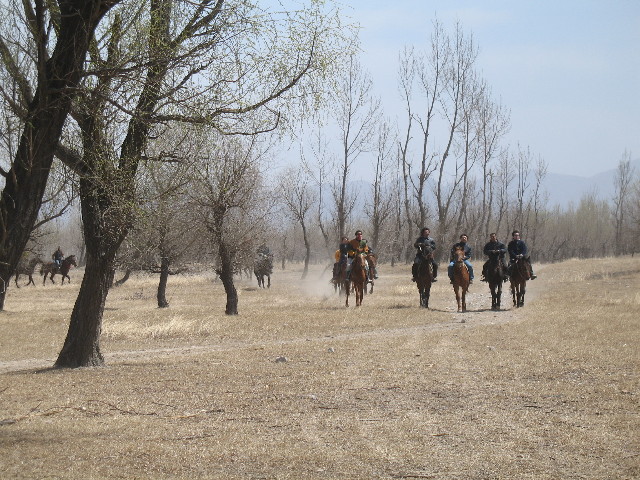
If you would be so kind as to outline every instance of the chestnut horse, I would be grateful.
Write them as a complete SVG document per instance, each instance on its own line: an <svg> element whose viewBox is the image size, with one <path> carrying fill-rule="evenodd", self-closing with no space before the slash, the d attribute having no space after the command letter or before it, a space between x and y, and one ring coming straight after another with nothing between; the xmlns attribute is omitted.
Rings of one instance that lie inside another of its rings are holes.
<svg viewBox="0 0 640 480"><path fill-rule="evenodd" d="M351 266L351 272L349 277L344 284L346 295L345 307L349 307L349 296L351 283L352 284L355 292L356 300L356 306L361 306L364 292L364 288L367 276L365 264L366 260L364 254L357 254L353 260Z"/></svg>
<svg viewBox="0 0 640 480"><path fill-rule="evenodd" d="M27 261L26 259L21 259L16 268L15 273L15 283L17 288L19 288L18 279L20 275L27 275L29 280L26 285L31 284L35 286L33 275L36 265L44 262L37 256L32 258Z"/></svg>
<svg viewBox="0 0 640 480"><path fill-rule="evenodd" d="M498 255L495 254L490 256L487 262L485 277L487 282L488 282L492 297L492 310L496 311L500 309L501 304L502 286L504 275L502 263Z"/></svg>
<svg viewBox="0 0 640 480"><path fill-rule="evenodd" d="M54 276L59 273L62 277L62 286L64 283L65 276L68 280L68 283L70 283L70 278L68 273L72 265L77 267L76 259L76 255L70 255L65 258L62 262L60 267L54 262L45 263L41 266L40 273L42 275L44 275L43 281L43 285L45 285L48 275L52 283L54 283Z"/></svg>
<svg viewBox="0 0 640 480"><path fill-rule="evenodd" d="M432 265L433 255L433 251L430 246L421 243L418 247L418 256L420 261L417 266L416 275L416 283L420 297L420 306L429 309L429 304L430 293L433 277Z"/></svg>
<svg viewBox="0 0 640 480"><path fill-rule="evenodd" d="M513 300L513 305L516 307L523 307L524 303L526 288L526 283L530 278L530 267L527 260L521 257L515 259L511 266L510 281Z"/></svg>
<svg viewBox="0 0 640 480"><path fill-rule="evenodd" d="M470 277L468 269L464 262L465 253L463 247L457 246L454 252L455 257L453 271L453 288L455 293L458 306L458 312L466 312L466 294L468 290L470 282Z"/></svg>

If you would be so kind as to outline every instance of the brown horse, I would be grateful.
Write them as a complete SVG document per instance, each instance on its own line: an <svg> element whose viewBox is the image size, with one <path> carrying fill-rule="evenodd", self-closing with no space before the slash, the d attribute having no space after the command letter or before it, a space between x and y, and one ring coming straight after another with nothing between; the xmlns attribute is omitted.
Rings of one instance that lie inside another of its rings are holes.
<svg viewBox="0 0 640 480"><path fill-rule="evenodd" d="M463 247L457 246L454 252L455 257L453 269L453 288L455 293L458 306L458 312L466 312L466 294L469 288L470 280L469 272L464 262L465 253Z"/></svg>
<svg viewBox="0 0 640 480"><path fill-rule="evenodd" d="M64 283L65 276L68 280L68 283L70 283L70 278L68 273L72 265L77 267L76 259L76 255L70 255L65 258L62 262L61 266L59 268L55 262L44 263L41 267L40 272L41 275L44 275L43 282L45 286L48 275L52 283L55 283L54 278L55 274L60 274L62 277L62 286Z"/></svg>
<svg viewBox="0 0 640 480"><path fill-rule="evenodd" d="M19 288L18 279L20 275L27 275L29 279L27 285L31 284L35 286L33 275L36 265L44 262L38 257L36 256L29 259L21 259L16 268L15 273L15 283L17 288Z"/></svg>
<svg viewBox="0 0 640 480"><path fill-rule="evenodd" d="M502 286L504 275L502 263L498 255L491 255L486 265L485 276L487 282L488 282L492 297L492 310L496 311L500 309L501 304Z"/></svg>
<svg viewBox="0 0 640 480"><path fill-rule="evenodd" d="M417 266L416 273L416 283L420 297L420 306L428 309L429 307L430 290L432 285L433 275L432 265L433 257L433 252L430 246L421 243L418 248L418 256L420 261Z"/></svg>
<svg viewBox="0 0 640 480"><path fill-rule="evenodd" d="M374 278L375 270L377 266L377 258L375 254L367 254L365 258L367 263L369 267L368 275L367 275L365 284L363 292L366 294L367 292L367 284L371 285L370 289L368 293L371 294L373 293L374 283Z"/></svg>
<svg viewBox="0 0 640 480"><path fill-rule="evenodd" d="M344 287L345 285L346 299L345 306L349 306L349 300L350 286L352 285L355 292L356 300L356 306L361 306L362 302L367 274L365 264L366 260L364 254L357 254L353 260L351 267L351 272L349 277L345 282Z"/></svg>
<svg viewBox="0 0 640 480"><path fill-rule="evenodd" d="M511 289L513 300L513 305L516 307L523 307L524 303L526 288L526 283L530 278L530 266L528 263L527 259L521 257L515 259L511 266L510 279Z"/></svg>

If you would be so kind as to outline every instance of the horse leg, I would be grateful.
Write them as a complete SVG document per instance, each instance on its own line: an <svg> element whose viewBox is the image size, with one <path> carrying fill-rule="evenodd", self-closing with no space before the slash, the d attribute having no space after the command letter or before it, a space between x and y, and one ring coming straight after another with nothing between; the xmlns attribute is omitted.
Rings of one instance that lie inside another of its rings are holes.
<svg viewBox="0 0 640 480"><path fill-rule="evenodd" d="M349 301L350 289L350 285L348 280L345 280L344 284L345 298L346 296L345 302L345 306L348 307L349 307Z"/></svg>
<svg viewBox="0 0 640 480"><path fill-rule="evenodd" d="M464 288L462 288L462 311L463 313L467 311L466 306L466 289Z"/></svg>
<svg viewBox="0 0 640 480"><path fill-rule="evenodd" d="M27 285L31 284L31 285L35 286L35 284L32 274L29 274L29 280L27 284Z"/></svg>
<svg viewBox="0 0 640 480"><path fill-rule="evenodd" d="M454 288L458 308L458 312L461 312L462 307L461 302L461 295L459 289L460 288L456 285Z"/></svg>
<svg viewBox="0 0 640 480"><path fill-rule="evenodd" d="M20 288L18 282L19 274L17 273L16 272L15 279L16 288Z"/></svg>
<svg viewBox="0 0 640 480"><path fill-rule="evenodd" d="M520 306L523 307L524 307L525 299L526 286L524 283L521 288L521 295Z"/></svg>
<svg viewBox="0 0 640 480"><path fill-rule="evenodd" d="M270 288L270 275L267 275L268 282L267 287L268 288Z"/></svg>

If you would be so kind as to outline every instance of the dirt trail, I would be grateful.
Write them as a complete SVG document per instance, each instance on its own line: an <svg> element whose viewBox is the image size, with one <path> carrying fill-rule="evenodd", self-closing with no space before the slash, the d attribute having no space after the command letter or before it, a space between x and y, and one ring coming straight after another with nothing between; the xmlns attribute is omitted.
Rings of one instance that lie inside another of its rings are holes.
<svg viewBox="0 0 640 480"><path fill-rule="evenodd" d="M521 320L526 317L527 308L515 309L513 305L508 282L503 289L502 303L504 309L497 313L488 308L475 310L471 309L465 313L457 313L454 305L448 307L452 315L452 322L406 327L378 329L364 332L317 336L316 337L304 336L291 339L255 341L228 341L218 344L186 346L139 350L126 350L104 353L105 362L110 365L126 362L146 361L153 358L185 357L210 352L238 351L243 349L252 350L259 348L293 345L346 341L382 337L386 338L428 333L429 332L473 328L489 325L499 325ZM13 361L0 362L0 374L18 371L48 369L55 363L55 358L33 358ZM491 295L486 284L478 280L472 287L467 296L467 305L491 305ZM526 303L527 307L531 306L540 291L541 282L527 282Z"/></svg>

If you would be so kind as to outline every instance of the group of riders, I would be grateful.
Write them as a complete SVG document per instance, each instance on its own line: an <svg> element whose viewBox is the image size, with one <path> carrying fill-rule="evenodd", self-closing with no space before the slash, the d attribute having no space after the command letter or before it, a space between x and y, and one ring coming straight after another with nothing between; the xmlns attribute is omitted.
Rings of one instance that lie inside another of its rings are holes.
<svg viewBox="0 0 640 480"><path fill-rule="evenodd" d="M483 251L489 259L484 263L481 280L486 281L486 273L489 262L498 260L502 265L503 281L508 281L514 263L521 258L526 259L530 270L530 279L537 278L532 269L527 247L525 242L521 239L519 230L513 230L512 239L507 246L497 240L496 233L491 233L489 240L485 245ZM468 234L461 234L458 242L453 245L451 249L447 275L453 284L453 269L456 259L455 252L459 247L464 251L464 263L469 271L470 283L474 281L474 270L470 260L472 256L472 249L468 242ZM414 245L418 250L412 269L413 276L412 281L416 282L416 275L418 266L421 261L420 248L425 245L429 247L433 253L436 248L436 241L430 237L430 228L423 228ZM438 264L432 259L433 282L437 281ZM510 259L509 266L505 262L505 256L508 252Z"/></svg>
<svg viewBox="0 0 640 480"><path fill-rule="evenodd" d="M492 262L499 261L502 266L503 278L504 283L509 279L514 263L519 259L526 259L529 270L531 280L538 278L533 271L528 253L527 244L521 239L519 230L513 230L512 239L507 246L498 240L496 233L491 233L488 242L484 245L483 253L490 259L484 262L481 281L486 281L487 266ZM348 279L352 260L359 254L369 256L374 254L372 249L363 238L362 230L356 230L354 239L350 240L346 237L342 237L339 247L335 254L335 262L333 270L333 281L337 281L342 270L345 265ZM468 242L468 234L461 234L458 242L453 245L451 249L447 275L453 284L453 269L456 259L455 254L456 248L461 248L464 252L464 262L469 272L470 284L474 279L474 270L470 261L472 256L472 249ZM433 253L437 247L434 239L430 237L430 229L425 227L421 231L419 236L413 244L417 251L412 268L412 281L416 281L418 266L422 260L421 249L426 245ZM438 265L431 255L433 277L432 281L437 283ZM378 279L377 272L373 263L366 266L372 270L373 278ZM508 252L510 261L507 266L505 257Z"/></svg>

